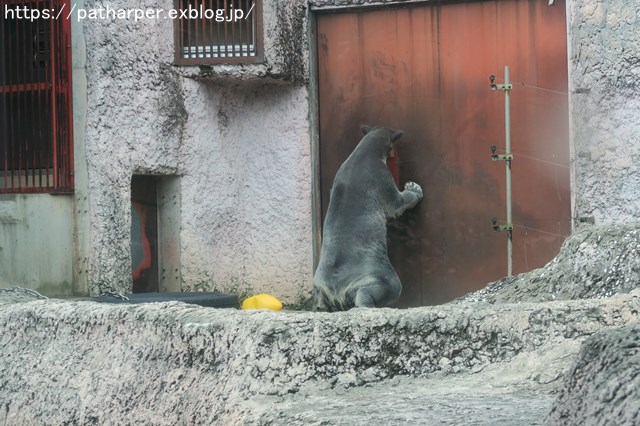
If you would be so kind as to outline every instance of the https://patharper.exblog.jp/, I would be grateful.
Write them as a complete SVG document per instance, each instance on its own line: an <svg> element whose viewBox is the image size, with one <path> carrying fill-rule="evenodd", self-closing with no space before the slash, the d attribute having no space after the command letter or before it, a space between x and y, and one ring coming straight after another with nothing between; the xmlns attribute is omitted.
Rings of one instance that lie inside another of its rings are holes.
<svg viewBox="0 0 640 426"><path fill-rule="evenodd" d="M185 8L168 9L158 8L114 8L109 5L87 8L78 8L75 3L69 6L66 2L60 8L36 8L25 5L4 5L3 16L5 20L27 20L31 21L55 19L74 19L78 21L93 20L128 20L137 22L142 20L163 19L205 19L220 22L235 22L250 19L256 3L251 3L249 9L236 7L231 3L225 8L208 8L201 4L195 7L190 4Z"/></svg>

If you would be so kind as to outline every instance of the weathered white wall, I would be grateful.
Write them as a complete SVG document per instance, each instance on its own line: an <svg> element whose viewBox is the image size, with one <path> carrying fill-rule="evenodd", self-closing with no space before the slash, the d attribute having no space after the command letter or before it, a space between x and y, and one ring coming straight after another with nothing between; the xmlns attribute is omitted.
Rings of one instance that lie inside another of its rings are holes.
<svg viewBox="0 0 640 426"><path fill-rule="evenodd" d="M0 288L16 286L35 289L48 296L64 296L77 295L86 293L86 226L83 226L88 216L88 209L86 205L86 173L84 150L84 124L83 115L86 110L85 100L86 96L86 82L84 78L84 46L81 28L72 21L73 99L74 127L75 196L66 195L30 194L0 195ZM78 0L77 7L83 7L83 0Z"/></svg>
<svg viewBox="0 0 640 426"><path fill-rule="evenodd" d="M306 88L264 85L248 88L228 87L186 81L185 86L185 103L189 116L185 129L182 156L184 175L182 180L183 200L183 278L186 289L228 288L237 291L268 292L290 300L308 290L311 273L311 232L310 195L311 187L308 121L306 107Z"/></svg>
<svg viewBox="0 0 640 426"><path fill-rule="evenodd" d="M171 22L157 21L96 20L83 22L86 51L87 106L85 144L87 162L89 215L90 219L86 268L89 290L93 295L110 289L131 292L130 219L130 177L136 172L163 173L177 173L182 127L186 118L183 106L180 82L167 64L171 61L170 48L166 40L160 37L161 33L172 34ZM134 7L130 2L107 2L112 7ZM99 2L85 1L85 8L98 7ZM141 8L151 6L151 1L139 2Z"/></svg>
<svg viewBox="0 0 640 426"><path fill-rule="evenodd" d="M573 140L575 151L574 213L578 223L585 222L606 223L627 221L637 219L640 211L640 30L640 5L637 1L615 0L570 0L568 6L570 69L570 94Z"/></svg>
<svg viewBox="0 0 640 426"><path fill-rule="evenodd" d="M73 269L72 265L73 251L72 200L68 195L55 196L44 194L21 194L9 195L0 195L0 289L15 286L32 288L50 296L68 296L72 294Z"/></svg>
<svg viewBox="0 0 640 426"><path fill-rule="evenodd" d="M109 290L131 291L130 218L130 182L132 174L157 174L180 175L182 270L183 290L218 290L251 293L266 291L292 303L309 296L312 271L311 216L311 168L307 89L304 84L308 79L307 56L302 56L300 32L307 29L304 2L273 1L264 6L266 63L262 65L178 68L173 66L173 22L169 20L105 20L85 21L87 94L86 141L90 227L87 265L89 289L92 295ZM86 8L108 5L113 8L171 8L171 0L132 2L121 0L106 2L85 1ZM289 35L294 38L282 45Z"/></svg>

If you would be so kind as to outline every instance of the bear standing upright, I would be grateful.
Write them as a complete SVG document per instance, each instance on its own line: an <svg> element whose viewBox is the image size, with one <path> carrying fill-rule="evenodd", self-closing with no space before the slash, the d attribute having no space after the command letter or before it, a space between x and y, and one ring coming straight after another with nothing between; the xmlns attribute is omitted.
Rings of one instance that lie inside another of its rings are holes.
<svg viewBox="0 0 640 426"><path fill-rule="evenodd" d="M319 263L313 279L314 293L314 309L333 311L349 309L355 307L379 307L391 304L400 297L401 283L389 260L387 252L386 223L388 219L398 217L407 209L415 206L423 197L422 188L417 184L409 181L402 192L398 190L386 163L395 142L403 135L403 131L394 131L387 128L362 126L364 136L352 153L338 170L331 190L329 206L324 224L322 246Z"/></svg>

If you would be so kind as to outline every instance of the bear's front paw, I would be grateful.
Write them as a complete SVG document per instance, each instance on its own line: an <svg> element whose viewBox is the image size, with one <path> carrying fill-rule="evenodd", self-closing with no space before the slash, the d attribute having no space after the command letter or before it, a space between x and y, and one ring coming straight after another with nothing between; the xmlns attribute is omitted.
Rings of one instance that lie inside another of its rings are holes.
<svg viewBox="0 0 640 426"><path fill-rule="evenodd" d="M419 184L418 184L414 182L407 182L404 187L404 190L407 191L412 192L417 194L420 199L424 198L423 197L423 193L422 189Z"/></svg>

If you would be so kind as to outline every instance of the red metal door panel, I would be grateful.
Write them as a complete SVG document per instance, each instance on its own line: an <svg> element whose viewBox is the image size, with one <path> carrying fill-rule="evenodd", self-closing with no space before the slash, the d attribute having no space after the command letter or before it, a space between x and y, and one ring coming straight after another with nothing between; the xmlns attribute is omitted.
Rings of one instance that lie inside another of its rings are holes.
<svg viewBox="0 0 640 426"><path fill-rule="evenodd" d="M405 129L406 133L397 146L397 162L400 184L413 180L423 185L425 201L389 226L389 256L404 285L399 307L442 303L506 275L506 235L492 231L490 217L505 218L505 163L490 161L490 145L504 147L504 94L489 91L489 74L495 74L500 81L504 65L509 65L514 86L511 97L512 113L514 241L514 273L539 267L551 259L570 230L569 161L566 88L567 84L564 1L550 6L541 1L512 0L433 5L322 15L318 16L318 42L321 194L323 218L327 208L330 188L338 168L360 139L359 124L366 123Z"/></svg>

